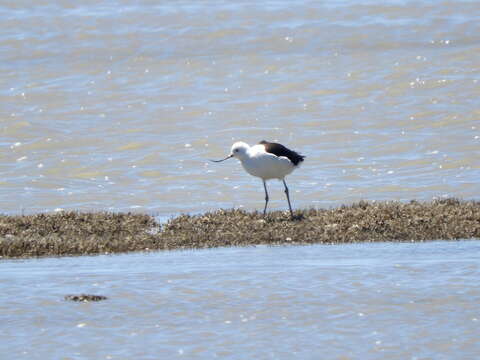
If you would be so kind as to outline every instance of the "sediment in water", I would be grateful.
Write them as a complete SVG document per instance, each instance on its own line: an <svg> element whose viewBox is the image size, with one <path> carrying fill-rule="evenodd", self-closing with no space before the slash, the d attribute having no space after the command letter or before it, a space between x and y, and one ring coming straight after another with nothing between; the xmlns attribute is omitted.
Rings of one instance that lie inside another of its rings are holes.
<svg viewBox="0 0 480 360"><path fill-rule="evenodd" d="M65 295L64 298L65 300L79 302L96 302L105 300L109 299L105 296L101 295L81 294L77 295L71 295L73 294L69 295Z"/></svg>
<svg viewBox="0 0 480 360"><path fill-rule="evenodd" d="M447 199L424 203L413 201L408 203L396 202L363 202L332 209L320 209L298 210L294 213L298 219L292 221L286 212L270 212L265 219L261 213L238 210L221 210L198 215L181 215L162 225L156 223L153 217L147 215L126 213L98 213L64 212L23 216L0 215L0 257L23 257L79 255L136 251L215 247L224 246L244 246L260 244L305 244L322 243L326 244L385 241L418 241L480 238L480 202Z"/></svg>

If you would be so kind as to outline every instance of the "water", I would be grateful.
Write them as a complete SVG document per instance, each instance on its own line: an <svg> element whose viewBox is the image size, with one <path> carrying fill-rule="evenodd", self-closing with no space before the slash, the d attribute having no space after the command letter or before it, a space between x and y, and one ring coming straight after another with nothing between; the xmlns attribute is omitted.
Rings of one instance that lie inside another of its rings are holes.
<svg viewBox="0 0 480 360"><path fill-rule="evenodd" d="M427 200L444 197L479 198L480 134L478 99L480 95L480 3L466 0L318 1L124 1L4 0L0 5L0 211L13 214L63 209L137 211L168 217L180 213L236 207L262 210L263 198L262 182L245 174L236 160L214 165L206 160L226 156L233 141L280 141L307 156L302 168L287 178L294 207L329 207L361 200ZM426 244L390 244L230 249L0 262L1 358L130 359L186 358L345 359L467 359L479 356L479 245L475 242ZM63 295L84 292L105 294L111 299L101 303L80 304L63 301ZM271 209L286 209L281 183L270 186Z"/></svg>
<svg viewBox="0 0 480 360"><path fill-rule="evenodd" d="M331 246L224 248L209 250L160 252L144 254L6 261L0 263L0 284L2 299L0 306L1 358L30 359L156 359L169 358L298 359L475 359L480 352L480 314L478 304L480 300L480 243L474 241L408 244L371 244ZM107 295L110 299L97 303L76 303L63 300L65 294L86 293Z"/></svg>
<svg viewBox="0 0 480 360"><path fill-rule="evenodd" d="M480 94L480 26L478 20L480 5L475 1L332 1L237 1L135 1L110 0L95 2L4 0L0 6L0 72L0 147L0 202L3 213L27 213L65 209L139 211L163 216L233 207L260 210L264 203L261 181L246 175L237 162L210 164L207 159L225 157L235 139L255 143L263 139L285 143L308 157L301 169L289 177L294 207L330 207L363 199L390 200L429 200L436 197L476 198L479 192L480 132L478 101ZM270 187L272 209L286 208L282 185L274 181Z"/></svg>

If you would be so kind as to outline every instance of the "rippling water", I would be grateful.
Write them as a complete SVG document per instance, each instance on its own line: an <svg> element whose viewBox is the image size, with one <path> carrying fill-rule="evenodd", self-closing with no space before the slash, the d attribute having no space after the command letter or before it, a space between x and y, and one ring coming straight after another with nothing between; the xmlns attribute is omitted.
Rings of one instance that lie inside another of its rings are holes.
<svg viewBox="0 0 480 360"><path fill-rule="evenodd" d="M479 195L480 133L479 115L480 43L479 3L475 1L327 1L188 1L88 1L84 2L9 0L0 3L0 74L0 127L1 211L14 213L60 209L133 210L169 216L182 212L198 212L225 207L261 208L264 199L261 182L246 175L237 163L210 164L206 159L226 156L234 139L254 143L264 139L282 142L308 156L302 168L289 178L295 207L328 207L364 199L427 199L446 196L473 198ZM280 184L272 185L272 208L284 209L286 205Z"/></svg>
<svg viewBox="0 0 480 360"><path fill-rule="evenodd" d="M164 216L232 207L259 209L264 205L261 182L246 175L237 163L210 164L207 159L225 157L233 141L278 140L308 156L302 168L288 178L295 207L328 207L360 200L427 200L437 197L477 198L480 191L480 86L480 4L476 1L281 1L124 1L4 0L0 5L0 149L0 211L10 213L49 211L60 209L140 211ZM389 244L232 249L0 262L1 358L131 358L216 357L270 359L364 358L381 359L471 359L479 355L479 249L476 242L444 243L423 244ZM99 292L110 299L90 305L63 301L65 293ZM281 185L271 186L272 208L286 209Z"/></svg>
<svg viewBox="0 0 480 360"><path fill-rule="evenodd" d="M0 354L2 358L55 359L168 359L176 358L291 359L476 359L480 352L480 313L479 309L480 243L474 241L409 244L378 244L292 247L264 247L162 252L147 254L7 261L0 262L0 286L3 300L0 304L1 331ZM76 303L63 300L65 294L82 292L106 295L110 299L97 303Z"/></svg>

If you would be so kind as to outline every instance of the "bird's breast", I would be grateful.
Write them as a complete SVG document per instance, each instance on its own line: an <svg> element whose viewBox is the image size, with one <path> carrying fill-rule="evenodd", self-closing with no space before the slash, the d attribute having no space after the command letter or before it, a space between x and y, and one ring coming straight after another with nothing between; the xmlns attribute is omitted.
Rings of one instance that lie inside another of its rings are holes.
<svg viewBox="0 0 480 360"><path fill-rule="evenodd" d="M272 156L264 156L260 158L252 158L246 159L241 162L243 167L250 175L254 176L259 177L265 180L272 179L283 179L287 175L293 171L294 166L288 159L280 157Z"/></svg>

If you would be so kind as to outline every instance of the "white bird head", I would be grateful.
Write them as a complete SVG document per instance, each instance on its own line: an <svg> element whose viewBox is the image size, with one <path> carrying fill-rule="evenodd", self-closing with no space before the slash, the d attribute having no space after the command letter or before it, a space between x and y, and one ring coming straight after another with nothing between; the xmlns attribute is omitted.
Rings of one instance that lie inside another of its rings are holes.
<svg viewBox="0 0 480 360"><path fill-rule="evenodd" d="M231 152L230 156L237 158L238 160L242 160L248 157L247 153L250 148L250 147L247 143L243 142L237 142L233 144L231 148Z"/></svg>
<svg viewBox="0 0 480 360"><path fill-rule="evenodd" d="M216 162L220 162L228 159L234 157L241 161L248 157L248 151L250 147L247 143L243 142L236 142L232 145L230 154L226 158L219 160L212 160L210 161Z"/></svg>

